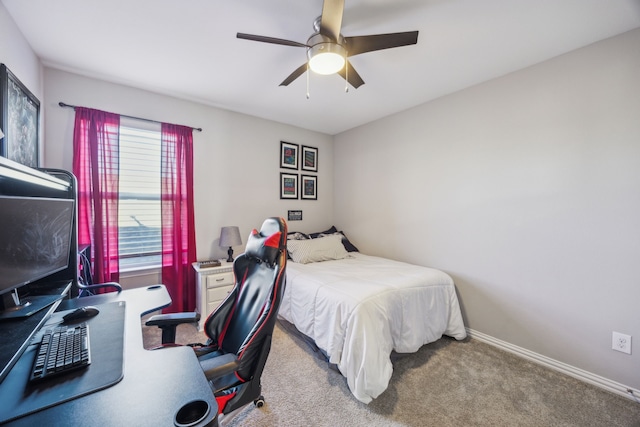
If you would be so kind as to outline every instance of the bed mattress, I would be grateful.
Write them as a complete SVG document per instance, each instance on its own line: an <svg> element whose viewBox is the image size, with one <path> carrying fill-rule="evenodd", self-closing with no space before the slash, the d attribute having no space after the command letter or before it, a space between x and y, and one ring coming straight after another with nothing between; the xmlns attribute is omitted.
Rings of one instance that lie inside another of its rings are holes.
<svg viewBox="0 0 640 427"><path fill-rule="evenodd" d="M416 352L422 345L438 340L445 334L459 340L466 338L466 334L453 281L450 276L439 270L353 252L345 259L302 264L289 261L287 266L285 291L279 314L284 319L293 324L302 333L312 339L346 378L350 390L358 400L368 404L386 389L392 374L391 352L406 353Z"/></svg>

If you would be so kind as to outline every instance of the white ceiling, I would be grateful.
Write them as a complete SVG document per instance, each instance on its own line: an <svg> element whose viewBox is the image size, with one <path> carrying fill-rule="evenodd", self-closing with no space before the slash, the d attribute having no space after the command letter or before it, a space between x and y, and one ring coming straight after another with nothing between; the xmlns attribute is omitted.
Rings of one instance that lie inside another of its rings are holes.
<svg viewBox="0 0 640 427"><path fill-rule="evenodd" d="M351 62L366 84L345 94L345 82L338 76L309 76L310 99L306 98L306 73L286 88L278 86L291 72L305 61L305 49L236 39L237 32L275 37L304 43L313 31L312 23L322 10L321 0L1 0L42 62L47 66L191 100L333 135L444 95L511 72L606 38L640 27L640 0L346 0L342 29L343 36L350 36L419 30L418 45L367 53L350 58Z"/></svg>

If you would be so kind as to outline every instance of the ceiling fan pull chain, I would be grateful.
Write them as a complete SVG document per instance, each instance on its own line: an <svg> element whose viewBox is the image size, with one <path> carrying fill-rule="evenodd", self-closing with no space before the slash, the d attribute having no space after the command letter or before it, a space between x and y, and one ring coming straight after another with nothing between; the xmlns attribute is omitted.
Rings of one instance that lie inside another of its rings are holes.
<svg viewBox="0 0 640 427"><path fill-rule="evenodd" d="M306 98L309 99L310 99L309 82L309 76L310 72L308 63L307 61L306 83L307 81L306 90Z"/></svg>

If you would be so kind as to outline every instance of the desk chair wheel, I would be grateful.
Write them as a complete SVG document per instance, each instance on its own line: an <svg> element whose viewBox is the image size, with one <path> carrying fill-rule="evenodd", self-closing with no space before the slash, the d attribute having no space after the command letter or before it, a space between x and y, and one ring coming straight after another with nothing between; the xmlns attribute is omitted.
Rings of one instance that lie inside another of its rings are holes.
<svg viewBox="0 0 640 427"><path fill-rule="evenodd" d="M257 408L261 408L265 403L264 397L263 396L259 396L255 401L254 399L254 403Z"/></svg>

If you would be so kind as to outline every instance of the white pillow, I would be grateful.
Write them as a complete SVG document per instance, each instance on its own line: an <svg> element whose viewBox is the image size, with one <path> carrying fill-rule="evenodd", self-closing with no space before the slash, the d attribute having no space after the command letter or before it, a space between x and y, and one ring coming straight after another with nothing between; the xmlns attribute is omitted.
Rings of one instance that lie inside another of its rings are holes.
<svg viewBox="0 0 640 427"><path fill-rule="evenodd" d="M287 240L287 247L289 254L294 262L303 264L322 261L342 259L347 257L348 253L344 247L341 235L331 235L325 237L307 240Z"/></svg>

